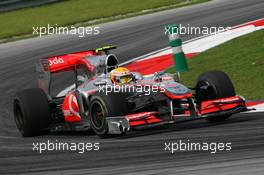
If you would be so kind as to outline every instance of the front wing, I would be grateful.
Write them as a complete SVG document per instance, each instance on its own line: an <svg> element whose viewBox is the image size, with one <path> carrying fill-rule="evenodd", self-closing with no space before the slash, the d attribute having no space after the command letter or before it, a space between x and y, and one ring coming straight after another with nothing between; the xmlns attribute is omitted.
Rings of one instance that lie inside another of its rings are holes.
<svg viewBox="0 0 264 175"><path fill-rule="evenodd" d="M121 134L133 129L138 128L150 127L164 124L168 124L176 122L180 119L185 120L190 120L201 119L209 117L213 117L225 115L230 115L246 111L248 111L245 102L244 98L239 96L232 96L234 97L222 98L223 99L210 100L202 102L200 109L196 108L196 106L194 103L194 109L188 108L184 112L184 113L179 115L175 115L172 113L168 114L170 115L169 120L162 120L159 116L159 112L155 111L149 111L123 116L107 118L107 121L109 130L109 134Z"/></svg>

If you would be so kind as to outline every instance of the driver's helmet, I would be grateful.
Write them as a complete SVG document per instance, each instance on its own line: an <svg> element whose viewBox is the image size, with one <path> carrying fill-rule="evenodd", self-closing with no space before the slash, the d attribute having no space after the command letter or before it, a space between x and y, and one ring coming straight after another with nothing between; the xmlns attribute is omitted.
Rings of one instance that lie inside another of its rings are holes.
<svg viewBox="0 0 264 175"><path fill-rule="evenodd" d="M110 72L110 77L111 81L115 84L122 85L127 84L132 81L134 76L133 75L127 68L123 67L119 67L114 69Z"/></svg>

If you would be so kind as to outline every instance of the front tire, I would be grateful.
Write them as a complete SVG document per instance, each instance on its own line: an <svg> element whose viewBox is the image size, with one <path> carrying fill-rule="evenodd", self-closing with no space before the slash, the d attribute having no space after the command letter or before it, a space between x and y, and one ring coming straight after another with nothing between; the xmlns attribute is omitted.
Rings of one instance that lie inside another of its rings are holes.
<svg viewBox="0 0 264 175"><path fill-rule="evenodd" d="M101 93L97 93L92 96L89 107L90 117L91 126L93 130L99 137L103 138L108 136L108 124L106 120L107 117L123 116L129 113L129 108L124 96L117 93L111 93L107 95Z"/></svg>
<svg viewBox="0 0 264 175"><path fill-rule="evenodd" d="M49 103L48 99L46 95L43 91L44 90L37 88L33 88L35 89L29 89L18 92L16 94L13 104L13 109L15 121L17 127L21 134L25 137L29 137L38 135L42 134L43 130L49 127L49 126L51 122L51 115Z"/></svg>
<svg viewBox="0 0 264 175"><path fill-rule="evenodd" d="M217 99L231 97L236 95L235 90L233 84L228 76L228 75L221 71L208 71L199 76L196 85L196 100L198 107L201 107L201 103L204 101ZM222 115L220 116L209 117L205 119L209 121L216 122L223 121L230 117L232 115ZM205 87L203 86L209 86L205 90L200 87Z"/></svg>

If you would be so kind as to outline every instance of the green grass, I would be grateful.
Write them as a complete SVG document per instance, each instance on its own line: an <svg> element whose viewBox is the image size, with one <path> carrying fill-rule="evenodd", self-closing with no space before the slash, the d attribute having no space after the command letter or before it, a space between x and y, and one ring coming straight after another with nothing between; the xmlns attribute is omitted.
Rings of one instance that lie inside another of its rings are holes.
<svg viewBox="0 0 264 175"><path fill-rule="evenodd" d="M60 2L48 5L31 8L27 8L15 11L3 13L0 13L0 40L11 38L15 36L27 35L31 35L33 31L32 27L43 26L47 26L48 23L54 27L56 23L59 26L65 26L86 22L92 20L117 16L119 18L107 19L107 21L117 19L124 18L122 15L130 14L126 17L138 15L148 13L155 11L178 7L197 3L209 1L210 0L66 0L68 1ZM152 11L143 11L147 9L155 9ZM104 20L99 22L105 22ZM137 13L135 14L131 14L132 13Z"/></svg>
<svg viewBox="0 0 264 175"><path fill-rule="evenodd" d="M264 29L238 38L202 53L194 58L188 60L190 71L182 74L182 82L189 86L193 86L196 79L198 75L206 71L211 70L222 70L228 74L231 78L235 86L237 93L251 100L258 99L264 99ZM173 73L175 69L170 67L167 72Z"/></svg>

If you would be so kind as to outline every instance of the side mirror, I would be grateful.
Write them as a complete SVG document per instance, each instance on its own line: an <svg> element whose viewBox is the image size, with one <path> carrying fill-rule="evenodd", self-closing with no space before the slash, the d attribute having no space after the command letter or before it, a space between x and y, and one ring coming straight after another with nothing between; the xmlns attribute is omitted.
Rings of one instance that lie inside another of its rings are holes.
<svg viewBox="0 0 264 175"><path fill-rule="evenodd" d="M136 72L132 72L132 73L134 76L135 80L143 80L143 77L140 73Z"/></svg>

